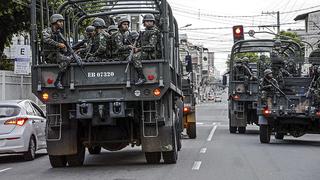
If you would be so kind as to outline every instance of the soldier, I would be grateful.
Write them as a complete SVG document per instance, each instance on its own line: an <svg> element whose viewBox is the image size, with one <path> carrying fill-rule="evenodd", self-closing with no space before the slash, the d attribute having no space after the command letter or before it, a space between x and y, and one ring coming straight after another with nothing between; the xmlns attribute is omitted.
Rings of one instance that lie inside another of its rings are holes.
<svg viewBox="0 0 320 180"><path fill-rule="evenodd" d="M46 28L42 33L43 35L43 54L44 62L48 63L59 64L59 71L56 79L54 83L54 86L58 89L64 89L61 82L64 74L66 72L69 65L71 61L72 60L70 56L68 56L68 51L66 45L65 45L63 40L64 38L60 32L62 30L64 22L64 17L60 14L53 14L50 18L51 27Z"/></svg>
<svg viewBox="0 0 320 180"><path fill-rule="evenodd" d="M128 43L129 29L130 21L126 18L121 18L118 23L118 27L119 29L117 33L115 34L114 41L116 47L113 50L113 55L117 56L118 59L122 61L125 61L128 56L129 56L130 52L133 48L133 46L132 45Z"/></svg>
<svg viewBox="0 0 320 180"><path fill-rule="evenodd" d="M248 79L252 80L256 80L256 78L253 74L248 66L248 61L250 60L246 57L241 60L237 60L235 65L234 66L235 73L234 74L234 79L236 80L243 81Z"/></svg>
<svg viewBox="0 0 320 180"><path fill-rule="evenodd" d="M106 45L107 39L106 32L102 29L105 27L105 23L103 19L99 18L96 18L93 22L92 26L96 27L95 28L95 35L93 39L90 52L93 52L88 54L89 56L89 60L92 61L100 61L104 59L106 55Z"/></svg>
<svg viewBox="0 0 320 180"><path fill-rule="evenodd" d="M95 36L95 27L90 25L86 29L86 35L85 39L80 42L79 45L80 43L84 45L81 45L81 46L85 45L86 46L81 48L77 50L76 49L76 53L80 55L80 57L84 58L88 58L86 57L88 53L92 53L91 48L92 50L92 43Z"/></svg>
<svg viewBox="0 0 320 180"><path fill-rule="evenodd" d="M271 54L271 59L274 58L281 58L281 52L282 44L280 39L278 39L274 41L273 48Z"/></svg>
<svg viewBox="0 0 320 180"><path fill-rule="evenodd" d="M273 78L272 71L271 69L267 69L264 71L264 75L263 80L262 78L260 82L261 96L262 94L261 99L265 102L267 102L268 98L272 98L277 91L276 88L280 88L279 87L277 80Z"/></svg>
<svg viewBox="0 0 320 180"><path fill-rule="evenodd" d="M153 14L146 14L143 19L143 23L145 28L145 31L141 33L141 38L140 36L138 47L136 50L136 52L140 52L141 50L140 59L145 60L155 59L158 58L161 53L159 49L160 49L159 44L160 33L159 29L155 26L155 18Z"/></svg>
<svg viewBox="0 0 320 180"><path fill-rule="evenodd" d="M287 64L286 69L287 72L294 76L298 74L298 72L296 68L296 64L293 59L290 59Z"/></svg>
<svg viewBox="0 0 320 180"><path fill-rule="evenodd" d="M107 41L107 57L109 58L113 58L116 56L113 53L113 52L116 48L115 37L118 31L118 29L116 25L110 25L107 30L107 32L109 35Z"/></svg>

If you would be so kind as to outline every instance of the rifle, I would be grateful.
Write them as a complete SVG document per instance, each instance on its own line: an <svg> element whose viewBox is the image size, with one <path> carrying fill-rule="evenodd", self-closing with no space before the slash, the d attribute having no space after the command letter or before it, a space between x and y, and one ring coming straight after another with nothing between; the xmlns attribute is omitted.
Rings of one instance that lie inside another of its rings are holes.
<svg viewBox="0 0 320 180"><path fill-rule="evenodd" d="M128 63L127 64L125 71L126 74L128 70L128 69L133 57L134 51L134 49L136 46L138 40L140 36L140 34L135 40L133 44L133 46L134 48L132 49L128 57L127 58Z"/></svg>
<svg viewBox="0 0 320 180"><path fill-rule="evenodd" d="M76 62L77 64L80 68L85 77L88 78L87 75L87 74L84 69L81 57L78 56L74 51L66 40L61 33L60 31L59 33L58 33L63 42L66 46L68 51L71 53L72 57Z"/></svg>
<svg viewBox="0 0 320 180"><path fill-rule="evenodd" d="M309 97L310 92L313 88L312 87L314 84L315 79L316 81L316 76L314 73L313 78L308 88L308 90L306 94L306 97Z"/></svg>
<svg viewBox="0 0 320 180"><path fill-rule="evenodd" d="M279 92L281 93L279 94L281 94L289 101L291 101L283 91L277 86L271 82L271 81L264 77L265 80Z"/></svg>

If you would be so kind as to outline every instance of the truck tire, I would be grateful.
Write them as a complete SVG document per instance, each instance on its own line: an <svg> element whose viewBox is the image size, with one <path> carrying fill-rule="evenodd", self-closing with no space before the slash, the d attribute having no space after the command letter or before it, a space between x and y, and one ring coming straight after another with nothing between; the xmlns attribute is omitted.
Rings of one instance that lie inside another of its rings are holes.
<svg viewBox="0 0 320 180"><path fill-rule="evenodd" d="M145 152L145 157L148 164L158 164L160 162L161 156L161 152Z"/></svg>
<svg viewBox="0 0 320 180"><path fill-rule="evenodd" d="M241 134L245 134L246 130L246 127L238 127L238 132Z"/></svg>
<svg viewBox="0 0 320 180"><path fill-rule="evenodd" d="M32 135L29 141L28 151L26 152L24 152L23 156L24 160L29 161L34 160L35 158L35 154L37 147L36 149L36 144L35 139Z"/></svg>
<svg viewBox="0 0 320 180"><path fill-rule="evenodd" d="M196 123L194 122L190 122L192 123L188 123L187 126L187 134L190 139L195 139L196 137Z"/></svg>
<svg viewBox="0 0 320 180"><path fill-rule="evenodd" d="M85 156L85 147L81 144L82 145L78 145L78 150L76 154L72 155L68 155L67 158L68 165L71 167L82 166L84 162Z"/></svg>
<svg viewBox="0 0 320 180"><path fill-rule="evenodd" d="M270 139L271 133L269 125L260 125L260 142L263 143L270 143Z"/></svg>
<svg viewBox="0 0 320 180"><path fill-rule="evenodd" d="M275 135L275 139L282 140L284 139L284 135L286 135L284 133L280 133L276 132Z"/></svg>
<svg viewBox="0 0 320 180"><path fill-rule="evenodd" d="M52 168L65 167L67 163L66 157L64 156L57 156L49 155L50 165L51 163Z"/></svg>
<svg viewBox="0 0 320 180"><path fill-rule="evenodd" d="M238 128L230 125L229 126L229 130L231 134L232 134L236 133L237 129Z"/></svg>
<svg viewBox="0 0 320 180"><path fill-rule="evenodd" d="M90 154L100 154L101 152L101 146L92 146L94 147L89 147L88 150Z"/></svg>
<svg viewBox="0 0 320 180"><path fill-rule="evenodd" d="M173 136L172 138L173 144L172 142L173 146L173 150L171 151L166 151L162 152L163 159L165 164L176 164L178 157L177 145L175 144L177 144L176 139L176 134L175 129L174 127L172 131Z"/></svg>

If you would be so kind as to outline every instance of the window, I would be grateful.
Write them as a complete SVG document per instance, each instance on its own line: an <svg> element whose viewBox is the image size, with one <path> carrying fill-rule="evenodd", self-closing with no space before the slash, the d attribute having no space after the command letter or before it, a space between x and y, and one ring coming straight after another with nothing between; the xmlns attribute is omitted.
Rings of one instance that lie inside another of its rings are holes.
<svg viewBox="0 0 320 180"><path fill-rule="evenodd" d="M29 102L25 102L24 106L28 115L35 115L35 114L31 105Z"/></svg>
<svg viewBox="0 0 320 180"><path fill-rule="evenodd" d="M20 112L20 108L16 106L0 106L0 118L3 117L10 117L17 116Z"/></svg>
<svg viewBox="0 0 320 180"><path fill-rule="evenodd" d="M43 112L40 112L40 108L36 105L33 103L30 104L33 106L34 111L37 116L43 117L44 116Z"/></svg>

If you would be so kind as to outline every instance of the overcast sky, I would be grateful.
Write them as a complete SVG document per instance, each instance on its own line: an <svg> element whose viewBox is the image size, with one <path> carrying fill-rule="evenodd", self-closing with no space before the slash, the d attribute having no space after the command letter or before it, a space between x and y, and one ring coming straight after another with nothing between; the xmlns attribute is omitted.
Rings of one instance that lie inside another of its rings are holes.
<svg viewBox="0 0 320 180"><path fill-rule="evenodd" d="M235 25L253 26L270 25L275 25L277 21L276 15L262 15L262 13L280 11L280 18L281 30L294 29L304 29L304 22L297 22L293 20L296 16L310 11L320 10L320 0L240 0L224 0L220 1L212 0L168 0L174 11L174 15L178 22L180 28L188 24L192 24L192 26L186 28L189 30L180 30L180 33L187 33L189 40L195 44L202 44L211 51L215 52L215 66L223 72L226 68L225 62L233 43L232 31L231 27ZM245 27L244 31L246 32L252 29L258 31L259 27ZM276 28L271 28L272 31L276 32ZM206 30L200 29L193 29L196 28L203 28ZM217 28L215 29L205 29L207 28Z"/></svg>

